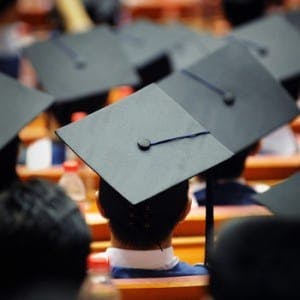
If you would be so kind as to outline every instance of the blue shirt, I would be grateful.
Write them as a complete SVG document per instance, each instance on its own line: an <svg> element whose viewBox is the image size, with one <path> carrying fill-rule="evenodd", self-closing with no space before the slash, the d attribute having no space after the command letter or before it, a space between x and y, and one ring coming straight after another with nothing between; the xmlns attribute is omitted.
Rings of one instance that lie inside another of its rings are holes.
<svg viewBox="0 0 300 300"><path fill-rule="evenodd" d="M134 278L167 277L185 276L194 275L208 275L207 269L202 265L190 265L184 262L180 262L172 268L167 270L158 270L140 269L120 267L112 267L111 272L113 278Z"/></svg>
<svg viewBox="0 0 300 300"><path fill-rule="evenodd" d="M214 205L244 205L259 204L252 197L256 194L255 190L248 186L237 182L227 182L225 183L217 183L214 189ZM194 193L199 206L205 205L206 195L206 189L202 189Z"/></svg>

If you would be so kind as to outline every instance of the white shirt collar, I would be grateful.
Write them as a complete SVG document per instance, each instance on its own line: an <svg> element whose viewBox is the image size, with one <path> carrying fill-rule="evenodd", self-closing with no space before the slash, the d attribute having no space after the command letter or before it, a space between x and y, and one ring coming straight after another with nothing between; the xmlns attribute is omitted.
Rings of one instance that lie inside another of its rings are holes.
<svg viewBox="0 0 300 300"><path fill-rule="evenodd" d="M107 248L106 253L109 258L111 266L115 267L113 266L128 268L148 269L155 270L167 270L173 268L180 260L174 255L173 248L171 247L162 250L127 250L118 248L114 248L110 247L112 248Z"/></svg>

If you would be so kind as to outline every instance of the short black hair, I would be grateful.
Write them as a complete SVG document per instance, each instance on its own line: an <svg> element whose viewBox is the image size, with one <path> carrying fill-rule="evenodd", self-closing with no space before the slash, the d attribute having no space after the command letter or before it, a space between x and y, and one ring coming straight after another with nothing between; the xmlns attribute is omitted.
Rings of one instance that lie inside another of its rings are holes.
<svg viewBox="0 0 300 300"><path fill-rule="evenodd" d="M215 300L245 300L262 299L267 300L294 299L298 292L299 287L300 251L300 242L299 238L300 224L300 220L293 220L281 219L277 217L272 216L268 217L255 217L243 219L232 222L225 227L220 233L214 249L210 258L210 292Z"/></svg>
<svg viewBox="0 0 300 300"><path fill-rule="evenodd" d="M156 245L160 245L172 232L187 207L188 201L187 192L188 194L188 182L187 180L168 189L155 196L152 197L136 205L131 204L111 186L106 181L101 180L99 197L99 201L106 217L108 218L111 229L116 238L124 244L141 250L145 250Z"/></svg>
<svg viewBox="0 0 300 300"><path fill-rule="evenodd" d="M204 178L208 175L206 174L212 173L215 180L221 180L223 179L228 180L235 179L241 176L245 168L245 165L247 157L258 147L258 142L257 142L237 153L227 160L211 168L205 172L200 175L204 177Z"/></svg>
<svg viewBox="0 0 300 300"><path fill-rule="evenodd" d="M3 147L0 151L0 174L1 178L0 185L0 191L4 189L9 188L14 182L18 180L18 177L16 172L16 168L19 146L19 140L18 136L16 136Z"/></svg>
<svg viewBox="0 0 300 300"><path fill-rule="evenodd" d="M0 237L1 241L0 256L1 273L5 275L0 285L13 286L17 284L25 284L43 278L47 280L53 278L57 279L68 280L79 286L85 276L86 264L86 258L89 252L89 246L91 239L89 230L77 206L64 192L61 188L49 182L35 179L25 183L16 183L10 189L3 191L0 195Z"/></svg>
<svg viewBox="0 0 300 300"><path fill-rule="evenodd" d="M264 0L223 0L222 5L224 12L225 16L231 24L233 26L238 26L253 20L260 17L264 15L265 9L265 4Z"/></svg>

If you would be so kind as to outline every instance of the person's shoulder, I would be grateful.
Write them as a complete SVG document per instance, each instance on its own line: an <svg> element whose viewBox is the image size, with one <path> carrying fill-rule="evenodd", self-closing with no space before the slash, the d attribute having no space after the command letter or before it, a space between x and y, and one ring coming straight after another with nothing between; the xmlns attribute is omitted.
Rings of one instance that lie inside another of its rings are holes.
<svg viewBox="0 0 300 300"><path fill-rule="evenodd" d="M113 278L145 278L166 277L186 276L195 275L207 275L208 273L207 269L202 265L190 265L184 262L179 261L173 268L166 270L156 270L142 269L128 268L116 267L112 267L111 272Z"/></svg>
<svg viewBox="0 0 300 300"><path fill-rule="evenodd" d="M177 274L176 276L182 276L187 275L185 276L194 275L207 275L208 273L208 271L205 266L201 264L191 265L187 263L180 261L174 268L169 271L171 271Z"/></svg>

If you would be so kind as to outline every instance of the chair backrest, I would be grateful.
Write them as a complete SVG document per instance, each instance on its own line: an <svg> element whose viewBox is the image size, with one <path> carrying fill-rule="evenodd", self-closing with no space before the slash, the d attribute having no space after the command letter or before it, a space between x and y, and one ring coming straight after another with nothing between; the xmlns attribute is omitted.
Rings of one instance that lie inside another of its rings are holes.
<svg viewBox="0 0 300 300"><path fill-rule="evenodd" d="M248 182L255 181L263 181L264 183L268 183L268 181L272 180L276 181L284 179L290 176L298 170L300 170L300 154L295 154L293 155L262 155L252 156L248 157L246 163L246 167L243 175Z"/></svg>
<svg viewBox="0 0 300 300"><path fill-rule="evenodd" d="M195 276L170 277L162 278L153 278L131 279L114 279L114 281L121 292L122 300L135 300L140 299L144 300L157 299L171 300L187 299L191 300L198 299L202 299L206 293L208 284L208 276Z"/></svg>

